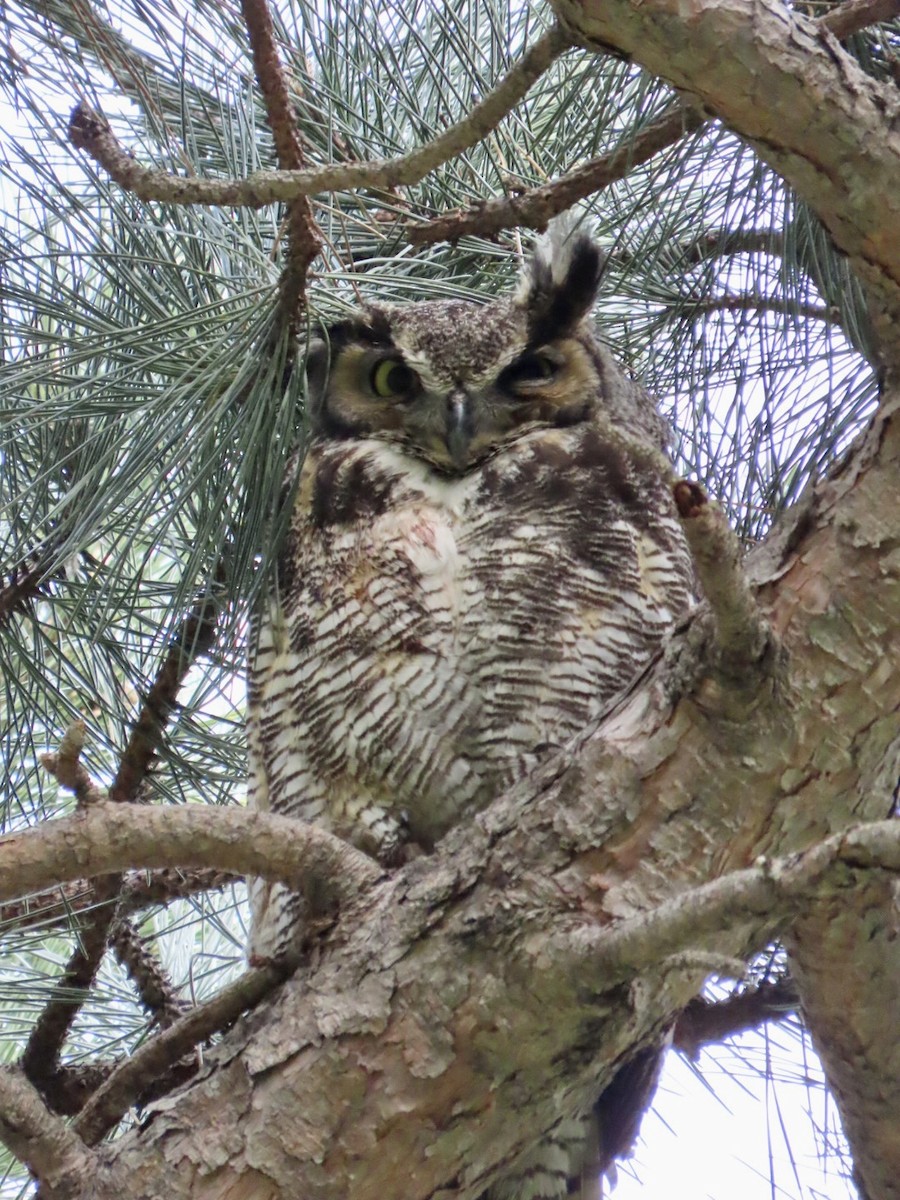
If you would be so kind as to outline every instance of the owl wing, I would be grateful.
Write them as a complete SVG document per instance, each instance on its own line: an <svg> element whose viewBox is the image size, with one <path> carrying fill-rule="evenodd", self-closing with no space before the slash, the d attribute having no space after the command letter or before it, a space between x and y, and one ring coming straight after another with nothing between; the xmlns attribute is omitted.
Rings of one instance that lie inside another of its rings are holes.
<svg viewBox="0 0 900 1200"><path fill-rule="evenodd" d="M382 493L377 512L359 510L371 501L373 487L359 488L358 506L349 513L335 491L333 502L325 505L323 478L331 481L332 490L351 469L359 448L336 447L310 454L304 469L292 528L279 573L279 592L260 623L247 695L251 804L324 826L382 860L395 861L406 841L429 847L463 813L481 805L485 784L476 761L466 753L480 721L480 698L458 663L463 574L449 513L399 489ZM253 887L254 930L251 949L255 956L272 956L284 942L285 930L298 921L303 899L290 889L258 883Z"/></svg>

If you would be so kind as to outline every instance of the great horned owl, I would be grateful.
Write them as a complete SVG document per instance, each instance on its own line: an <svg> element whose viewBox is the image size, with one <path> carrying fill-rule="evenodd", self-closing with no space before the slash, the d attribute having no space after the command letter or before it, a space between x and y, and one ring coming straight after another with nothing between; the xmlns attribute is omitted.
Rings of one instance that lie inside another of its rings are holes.
<svg viewBox="0 0 900 1200"><path fill-rule="evenodd" d="M540 244L515 294L483 304L450 300L404 305L372 304L324 330L308 355L310 439L272 602L257 631L248 702L252 803L322 825L387 863L400 861L409 845L429 850L452 825L486 805L547 752L581 731L642 668L689 603L691 568L666 477L661 419L644 391L622 375L588 322L601 271L601 256L588 237ZM492 1197L562 1197L586 1127L581 1118L551 1128L544 1150L493 1191ZM312 899L278 885L254 887L252 954L267 958L298 942Z"/></svg>

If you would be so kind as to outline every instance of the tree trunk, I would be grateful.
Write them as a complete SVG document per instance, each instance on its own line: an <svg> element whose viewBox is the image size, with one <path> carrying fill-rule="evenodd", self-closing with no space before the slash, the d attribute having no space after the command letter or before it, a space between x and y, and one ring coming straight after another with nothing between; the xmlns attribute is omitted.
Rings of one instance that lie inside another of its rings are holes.
<svg viewBox="0 0 900 1200"><path fill-rule="evenodd" d="M308 964L206 1056L199 1078L149 1112L141 1126L101 1151L81 1191L66 1182L55 1194L93 1198L373 1200L475 1196L561 1112L592 1100L638 1050L656 1043L710 973L730 971L776 932L787 940L806 1016L841 1109L864 1192L872 1200L900 1195L900 1061L896 997L900 983L888 825L866 838L823 839L890 815L900 756L900 432L893 370L900 356L900 142L897 93L871 79L816 24L764 0L555 1L558 16L587 44L613 46L685 91L750 141L812 206L867 285L888 381L877 419L837 471L807 495L748 561L747 569L773 634L758 657L729 655L724 607L696 618L613 711L528 781L438 847L345 906Z"/></svg>
<svg viewBox="0 0 900 1200"><path fill-rule="evenodd" d="M773 865L770 859L816 846L828 835L888 814L900 750L900 587L895 546L900 535L900 429L888 418L877 421L838 476L821 485L750 560L761 604L777 635L758 664L735 674L715 650L701 615L606 719L470 825L453 832L430 858L417 860L346 907L309 964L206 1057L201 1078L154 1108L143 1127L101 1151L105 1165L81 1194L93 1197L401 1197L477 1196L497 1169L534 1140L556 1112L595 1096L637 1048L654 1043L708 974L748 955L776 931L788 931L798 964L798 980L871 1197L889 1196L900 1171L897 1146L882 1133L897 1119L896 1032L889 998L897 983L896 958L887 955L888 890L870 866L879 856L852 845ZM833 1032L837 1005L857 1016L852 1051ZM869 991L873 949L884 971ZM841 983L838 997L821 985L828 975Z"/></svg>

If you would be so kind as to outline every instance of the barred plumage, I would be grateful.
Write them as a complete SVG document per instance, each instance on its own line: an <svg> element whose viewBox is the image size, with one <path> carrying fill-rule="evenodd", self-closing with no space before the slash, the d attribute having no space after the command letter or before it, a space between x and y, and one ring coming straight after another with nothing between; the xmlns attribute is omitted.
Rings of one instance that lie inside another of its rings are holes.
<svg viewBox="0 0 900 1200"><path fill-rule="evenodd" d="M326 826L387 863L400 861L410 845L429 850L451 826L481 808L545 754L581 730L642 668L689 603L692 571L670 494L659 416L644 392L623 376L586 321L599 278L600 257L588 239L575 238L561 257L539 251L517 295L482 306L458 301L371 307L325 331L309 357L312 440L302 468L290 534L282 556L276 592L258 630L248 703L252 803ZM557 1200L580 1167L587 1120L575 1114L550 1114L547 1140L490 1192L493 1200ZM257 884L254 890L253 953L268 957L296 945L321 899Z"/></svg>

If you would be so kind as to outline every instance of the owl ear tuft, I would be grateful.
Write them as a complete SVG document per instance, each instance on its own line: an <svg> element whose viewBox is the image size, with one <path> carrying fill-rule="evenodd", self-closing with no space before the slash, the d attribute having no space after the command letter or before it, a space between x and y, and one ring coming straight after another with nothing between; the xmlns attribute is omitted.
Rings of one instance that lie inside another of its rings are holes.
<svg viewBox="0 0 900 1200"><path fill-rule="evenodd" d="M588 313L595 300L604 266L604 257L598 246L586 233L573 231L569 222L556 219L550 223L547 231L535 244L533 255L523 273L516 299L529 316L529 341L535 344L548 342L571 333Z"/></svg>

